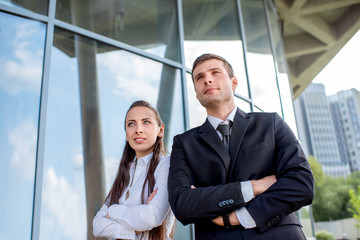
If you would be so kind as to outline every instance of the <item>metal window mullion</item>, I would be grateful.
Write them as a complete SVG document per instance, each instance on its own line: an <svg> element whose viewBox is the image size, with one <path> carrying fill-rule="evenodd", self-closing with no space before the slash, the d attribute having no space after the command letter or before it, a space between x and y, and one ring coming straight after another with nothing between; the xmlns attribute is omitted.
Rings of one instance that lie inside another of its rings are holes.
<svg viewBox="0 0 360 240"><path fill-rule="evenodd" d="M185 58L184 47L184 30L183 19L182 4L182 0L176 0L177 5L178 25L179 37L179 41L181 68L181 84L182 90L183 106L184 120L184 124L185 130L189 129L190 127L188 102L187 89L187 81L186 77L187 73Z"/></svg>
<svg viewBox="0 0 360 240"><path fill-rule="evenodd" d="M39 14L28 10L11 6L5 5L0 3L0 10L10 14L14 14L19 16L24 17L35 20L43 22L47 22L48 21L48 17L44 15Z"/></svg>
<svg viewBox="0 0 360 240"><path fill-rule="evenodd" d="M244 63L246 78L248 86L248 91L250 102L250 110L253 111L254 109L254 105L252 97L252 93L249 75L248 71L247 56L247 50L245 33L244 20L242 13L242 9L241 7L240 0L236 0L237 7L239 19L240 30L241 40L242 38L243 53Z"/></svg>
<svg viewBox="0 0 360 240"><path fill-rule="evenodd" d="M46 122L47 109L48 99L49 83L50 75L50 64L51 54L54 36L54 22L55 16L56 0L49 0L49 15L47 25L45 45L45 50L43 68L43 72L41 88L40 103L39 119L38 128L38 137L36 158L35 177L34 195L33 206L33 211L31 231L31 239L35 240L39 239L40 235L40 223L41 211L42 191L44 164L45 144Z"/></svg>
<svg viewBox="0 0 360 240"><path fill-rule="evenodd" d="M277 60L275 48L273 39L272 30L270 24L270 18L268 13L268 9L267 0L263 0L264 10L265 18L268 31L268 36L270 44L270 49L271 47L273 61L276 79L276 83L278 91L282 116L283 120L284 118L284 113L281 95L280 93L280 89L278 77L278 73Z"/></svg>
<svg viewBox="0 0 360 240"><path fill-rule="evenodd" d="M181 84L182 88L183 106L184 120L185 130L187 130L190 128L189 111L188 105L187 86L187 77L186 79L187 72L184 49L184 30L182 4L182 0L176 0L177 6L178 22L179 40L180 56L180 60L182 65L181 70ZM194 226L193 224L190 225L190 229L191 239L193 240L195 239L195 235Z"/></svg>
<svg viewBox="0 0 360 240"><path fill-rule="evenodd" d="M59 20L55 19L55 26L72 32L76 34L80 34L81 35L112 46L115 47L122 49L140 56L142 56L155 61L172 66L176 68L181 68L182 66L181 64L173 60L162 57L145 51L130 45L111 38L105 36L91 31Z"/></svg>

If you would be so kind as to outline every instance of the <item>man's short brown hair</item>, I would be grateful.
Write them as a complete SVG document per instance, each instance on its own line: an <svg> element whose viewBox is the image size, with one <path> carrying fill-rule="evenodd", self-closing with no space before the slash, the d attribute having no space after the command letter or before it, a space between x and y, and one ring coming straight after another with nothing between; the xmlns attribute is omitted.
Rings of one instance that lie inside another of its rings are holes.
<svg viewBox="0 0 360 240"><path fill-rule="evenodd" d="M195 60L193 64L192 71L191 76L192 74L192 79L194 80L193 75L194 69L200 64L208 60L215 59L222 61L225 68L226 69L229 76L231 79L234 75L234 72L232 67L228 61L224 58L220 56L213 54L207 53L200 56Z"/></svg>

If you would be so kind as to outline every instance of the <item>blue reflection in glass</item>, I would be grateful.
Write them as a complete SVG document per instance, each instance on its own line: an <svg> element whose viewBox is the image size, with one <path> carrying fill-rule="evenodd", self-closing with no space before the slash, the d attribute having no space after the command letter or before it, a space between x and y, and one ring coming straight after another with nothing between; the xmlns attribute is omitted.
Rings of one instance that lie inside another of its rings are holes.
<svg viewBox="0 0 360 240"><path fill-rule="evenodd" d="M0 12L0 70L1 74L0 81L0 188L1 195L0 200L0 239L12 239L15 232L18 239L30 239L31 231L33 200L35 168L40 95L46 25L41 23Z"/></svg>
<svg viewBox="0 0 360 240"><path fill-rule="evenodd" d="M46 128L43 181L40 229L40 239L86 239L86 208L83 163L83 154L81 130L81 121L79 89L79 85L77 73L77 63L76 59L68 56L58 49L54 47L52 50L52 63L50 69L49 91Z"/></svg>
<svg viewBox="0 0 360 240"><path fill-rule="evenodd" d="M87 204L94 199L86 198L86 191L90 189L100 195L108 191L115 175L123 149L125 137L123 124L125 113L132 102L138 99L143 99L151 102L154 106L158 106L159 95L162 84L174 84L173 91L168 90L168 102L172 98L171 118L167 115L166 129L168 136L168 146L170 146L173 135L180 133L184 130L180 71L162 64L98 42L92 46L93 40L82 38L64 30L57 28L55 32L51 63L50 74L45 144L43 185L40 227L40 239L86 239L90 232L92 237L92 229L87 229L87 219L92 221L93 215L88 212ZM86 177L93 177L93 173L86 172L86 145L88 126L84 126L84 118L89 117L81 112L86 104L82 95L80 95L81 90L92 92L98 91L98 103L90 106L98 108L101 119L101 128L102 150L105 168L104 174L107 181L107 187L91 189L95 187L84 184ZM80 89L83 84L82 80L90 82L88 78L79 80L79 76L88 70L78 63L79 59L86 63L94 71L96 84L89 86L96 89ZM71 46L83 44L85 51L96 49L89 58L96 57L96 61L81 59ZM101 198L101 203L105 199Z"/></svg>

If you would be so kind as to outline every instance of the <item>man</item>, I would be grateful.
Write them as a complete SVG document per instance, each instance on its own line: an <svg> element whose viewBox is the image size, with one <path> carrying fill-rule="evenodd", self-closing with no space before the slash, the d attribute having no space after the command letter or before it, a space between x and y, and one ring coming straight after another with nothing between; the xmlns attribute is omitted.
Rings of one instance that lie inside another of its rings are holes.
<svg viewBox="0 0 360 240"><path fill-rule="evenodd" d="M301 226L294 212L300 208L311 203L314 195L312 172L298 141L289 127L276 113L245 113L236 107L234 101L234 92L237 86L237 80L233 73L231 65L222 57L211 54L204 54L195 60L192 71L192 75L197 99L206 109L208 117L202 126L195 128L174 137L168 182L169 201L173 211L178 220L184 224L195 223L195 239L250 239L259 240L284 239L288 240L297 239L306 239L302 231ZM230 129L230 143L227 142L229 137L219 126L224 125Z"/></svg>

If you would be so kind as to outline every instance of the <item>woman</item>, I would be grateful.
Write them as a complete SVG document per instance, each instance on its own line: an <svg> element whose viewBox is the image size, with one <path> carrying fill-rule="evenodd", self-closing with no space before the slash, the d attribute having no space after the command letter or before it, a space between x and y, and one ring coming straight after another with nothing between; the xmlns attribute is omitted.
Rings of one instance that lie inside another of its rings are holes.
<svg viewBox="0 0 360 240"><path fill-rule="evenodd" d="M96 237L110 237L118 239L150 239L148 240L170 239L171 232L174 221L174 216L171 211L168 201L167 184L167 180L169 168L169 157L165 157L163 140L164 132L164 125L157 110L148 103L144 101L136 101L130 107L126 115L125 120L126 143L116 178L103 206L96 215L93 221L93 232Z"/></svg>

